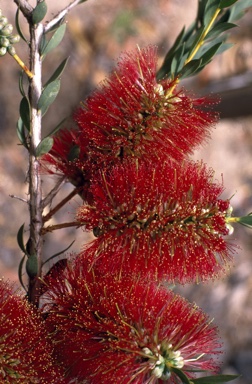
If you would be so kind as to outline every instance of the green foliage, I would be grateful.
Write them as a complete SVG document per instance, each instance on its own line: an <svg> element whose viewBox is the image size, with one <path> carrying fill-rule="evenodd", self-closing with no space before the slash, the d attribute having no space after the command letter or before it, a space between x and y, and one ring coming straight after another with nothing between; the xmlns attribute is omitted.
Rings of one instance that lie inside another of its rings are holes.
<svg viewBox="0 0 252 384"><path fill-rule="evenodd" d="M57 96L60 89L60 81L61 80L57 79L51 82L52 83L47 84L42 93L39 99L38 104L38 109L41 110L42 116L46 113L49 107L54 101Z"/></svg>
<svg viewBox="0 0 252 384"><path fill-rule="evenodd" d="M19 22L20 9L18 6L15 18L15 25L19 35L27 44L29 44L28 40L25 37L23 33Z"/></svg>
<svg viewBox="0 0 252 384"><path fill-rule="evenodd" d="M45 1L40 1L34 9L32 13L32 20L33 24L37 24L43 20L47 12L47 5Z"/></svg>
<svg viewBox="0 0 252 384"><path fill-rule="evenodd" d="M66 30L66 23L62 24L58 27L49 41L44 41L42 46L40 48L40 52L42 57L46 56L47 54L59 45L63 38Z"/></svg>
<svg viewBox="0 0 252 384"><path fill-rule="evenodd" d="M19 110L20 116L24 125L27 129L29 132L30 130L30 123L31 109L29 101L27 97L25 96L24 95L20 103L20 107Z"/></svg>
<svg viewBox="0 0 252 384"><path fill-rule="evenodd" d="M45 86L46 87L47 85L55 80L56 80L60 77L64 70L67 64L69 57L67 57L67 58L63 60L59 66L58 66L53 74L46 83Z"/></svg>
<svg viewBox="0 0 252 384"><path fill-rule="evenodd" d="M198 11L196 19L188 29L183 28L175 42L166 55L163 63L157 74L157 79L172 78L171 79L188 77L194 75L203 69L212 59L217 54L223 52L232 45L224 43L227 37L227 31L237 26L233 22L243 16L246 9L252 5L252 0L236 1L238 0L199 0L198 7ZM232 5L231 9L227 8Z"/></svg>
<svg viewBox="0 0 252 384"><path fill-rule="evenodd" d="M38 260L36 255L29 255L26 262L26 270L27 274L30 278L34 278L37 275L38 271Z"/></svg>
<svg viewBox="0 0 252 384"><path fill-rule="evenodd" d="M51 137L45 137L38 145L35 152L35 156L38 157L39 157L49 152L51 149L53 145L53 138Z"/></svg>
<svg viewBox="0 0 252 384"><path fill-rule="evenodd" d="M194 379L191 382L194 384L208 384L225 383L236 379L241 376L237 375L213 375L215 376L210 376Z"/></svg>

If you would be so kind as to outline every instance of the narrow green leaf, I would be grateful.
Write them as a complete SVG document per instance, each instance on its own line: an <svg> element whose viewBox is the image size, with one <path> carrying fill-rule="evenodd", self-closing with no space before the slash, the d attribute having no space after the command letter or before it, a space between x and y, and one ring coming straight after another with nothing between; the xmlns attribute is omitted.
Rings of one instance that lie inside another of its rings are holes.
<svg viewBox="0 0 252 384"><path fill-rule="evenodd" d="M246 9L252 6L252 0L243 0L238 2L232 7L227 11L230 11L229 21L231 22L236 21L239 19L243 16Z"/></svg>
<svg viewBox="0 0 252 384"><path fill-rule="evenodd" d="M239 375L217 375L213 376L209 376L195 379L190 380L195 384L210 384L221 383L225 383L233 380L241 376Z"/></svg>
<svg viewBox="0 0 252 384"><path fill-rule="evenodd" d="M68 153L67 160L69 161L73 161L78 158L79 158L80 151L80 147L78 145L74 145L70 150L69 155Z"/></svg>
<svg viewBox="0 0 252 384"><path fill-rule="evenodd" d="M29 42L25 37L22 31L20 26L19 21L20 8L18 6L17 11L15 17L15 25L18 33L21 38L29 45Z"/></svg>
<svg viewBox="0 0 252 384"><path fill-rule="evenodd" d="M66 22L58 27L51 38L47 43L41 52L41 55L44 56L59 45L63 38L66 30Z"/></svg>
<svg viewBox="0 0 252 384"><path fill-rule="evenodd" d="M204 15L203 22L204 26L208 26L218 8L219 8L220 0L208 0L205 10Z"/></svg>
<svg viewBox="0 0 252 384"><path fill-rule="evenodd" d="M17 124L17 135L19 140L24 147L28 149L28 147L26 139L26 132L25 127L21 118L19 118Z"/></svg>
<svg viewBox="0 0 252 384"><path fill-rule="evenodd" d="M190 381L186 375L184 374L182 370L176 368L172 368L172 372L176 374L181 380L183 384L191 384Z"/></svg>
<svg viewBox="0 0 252 384"><path fill-rule="evenodd" d="M53 145L53 138L51 137L45 137L38 145L35 152L36 157L39 157L49 152L51 149Z"/></svg>
<svg viewBox="0 0 252 384"><path fill-rule="evenodd" d="M184 66L179 75L180 75L180 78L184 78L189 77L194 74L201 65L201 59L195 59L193 60L192 60Z"/></svg>
<svg viewBox="0 0 252 384"><path fill-rule="evenodd" d="M45 86L46 87L47 85L55 80L56 80L60 77L64 70L66 66L69 59L69 57L67 57L67 58L63 60L59 66L57 68L53 74L46 83Z"/></svg>
<svg viewBox="0 0 252 384"><path fill-rule="evenodd" d="M206 51L201 57L201 67L203 67L207 65L211 60L218 50L222 44L223 43L217 43Z"/></svg>
<svg viewBox="0 0 252 384"><path fill-rule="evenodd" d="M42 266L46 265L45 264L53 259L58 256L64 253L72 246L75 241L74 239L69 246L63 250L57 253L50 257L45 261L43 262Z"/></svg>
<svg viewBox="0 0 252 384"><path fill-rule="evenodd" d="M182 59L184 55L185 43L183 43L176 52L172 60L171 65L171 73L172 77L176 77L178 72L178 68L184 65L184 60L186 59Z"/></svg>
<svg viewBox="0 0 252 384"><path fill-rule="evenodd" d="M27 255L24 255L21 260L19 264L18 271L18 275L19 281L21 285L25 291L26 292L27 292L27 288L25 286L23 282L23 274L22 270L23 272L23 267L26 256Z"/></svg>
<svg viewBox="0 0 252 384"><path fill-rule="evenodd" d="M229 7L238 1L239 0L221 0L220 3L219 8L222 9L228 7Z"/></svg>
<svg viewBox="0 0 252 384"><path fill-rule="evenodd" d="M28 100L26 96L24 96L21 101L20 104L19 113L20 111L20 116L26 128L30 131L30 105Z"/></svg>
<svg viewBox="0 0 252 384"><path fill-rule="evenodd" d="M22 96L24 97L26 96L25 93L23 85L24 77L24 73L23 70L20 74L19 79L19 90Z"/></svg>
<svg viewBox="0 0 252 384"><path fill-rule="evenodd" d="M211 39L217 37L222 33L228 30L237 26L236 24L230 23L222 23L215 25L209 32L206 37L206 40Z"/></svg>
<svg viewBox="0 0 252 384"><path fill-rule="evenodd" d="M38 109L41 110L42 116L47 112L47 110L52 103L53 103L57 96L60 89L60 80L55 80L47 85L44 89L39 99L38 104Z"/></svg>
<svg viewBox="0 0 252 384"><path fill-rule="evenodd" d="M175 52L180 45L183 40L185 29L185 27L183 27L181 31L177 37L174 43L170 49L167 53L164 59L164 61L161 67L157 73L157 80L160 80L166 77L169 77L166 75L171 73L171 63Z"/></svg>
<svg viewBox="0 0 252 384"><path fill-rule="evenodd" d="M186 46L188 50L188 58L197 46L201 39L204 32L204 26L203 26L199 28L197 32L188 39L186 43Z"/></svg>
<svg viewBox="0 0 252 384"><path fill-rule="evenodd" d="M19 229L17 235L17 241L20 248L25 254L26 252L26 250L23 239L24 229L24 225L26 224L22 224L22 225Z"/></svg>
<svg viewBox="0 0 252 384"><path fill-rule="evenodd" d="M26 271L28 275L30 278L34 278L37 275L38 271L38 260L36 255L31 255L30 257L29 255L26 264Z"/></svg>
<svg viewBox="0 0 252 384"><path fill-rule="evenodd" d="M32 13L32 20L33 24L37 24L41 22L44 18L47 12L47 5L45 1L40 1L34 9Z"/></svg>

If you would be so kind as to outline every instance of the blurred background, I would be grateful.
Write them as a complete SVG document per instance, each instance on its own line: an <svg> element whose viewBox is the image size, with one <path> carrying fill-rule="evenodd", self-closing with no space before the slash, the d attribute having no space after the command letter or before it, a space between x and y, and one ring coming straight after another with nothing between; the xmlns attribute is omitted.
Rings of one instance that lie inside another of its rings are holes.
<svg viewBox="0 0 252 384"><path fill-rule="evenodd" d="M141 47L151 44L157 45L161 63L162 59L184 24L188 27L195 17L197 9L197 0L126 0L89 0L71 11L67 17L67 30L65 38L58 48L47 56L43 64L44 82L49 78L53 71L65 57L70 56L68 65L62 77L61 89L58 97L43 120L43 134L50 132L63 118L68 117L67 124L71 126L71 114L79 104L114 67L121 52L134 49L137 44ZM226 189L223 197L232 198L235 216L245 215L252 211L252 13L250 9L244 18L238 22L239 27L232 30L229 39L235 46L214 60L198 76L186 81L185 87L196 95L212 94L220 96L222 100L218 107L221 119L213 133L211 141L195 153L195 159L202 159L215 170L217 180L223 176ZM251 256L252 242L251 232L245 228L236 226L233 237L239 247L235 256L234 265L227 276L219 281L196 286L186 286L179 289L190 301L194 301L205 310L220 328L220 333L224 341L223 373L243 375L233 384L252 384L252 260ZM16 241L16 234L23 222L27 231L29 222L27 204L19 199L26 199L28 188L26 181L27 167L27 153L18 143L16 128L21 97L18 88L19 68L12 58L7 55L0 60L0 236L0 276L17 281L17 269L22 256ZM65 248L76 238L70 252L78 252L83 242L88 240L88 235L81 230L70 229L62 230L45 236L44 259ZM73 220L76 208L82 203L77 196L58 213L51 224ZM11 0L1 0L0 7L11 23L14 23L16 6ZM47 0L49 11L45 20L49 19L70 2L65 0ZM16 48L18 55L28 64L28 49L22 41ZM45 194L54 186L55 181L54 177L45 177L43 183ZM58 197L58 201L72 191L71 184L65 183ZM22 30L27 34L27 23L21 18Z"/></svg>

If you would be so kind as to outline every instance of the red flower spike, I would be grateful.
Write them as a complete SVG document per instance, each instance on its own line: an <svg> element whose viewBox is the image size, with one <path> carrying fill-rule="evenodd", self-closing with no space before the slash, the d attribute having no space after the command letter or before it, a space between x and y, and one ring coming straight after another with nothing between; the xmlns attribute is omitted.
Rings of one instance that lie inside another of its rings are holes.
<svg viewBox="0 0 252 384"><path fill-rule="evenodd" d="M142 283L128 279L118 281L115 277L109 276L98 278L92 271L88 273L82 266L81 262L77 258L77 264L65 271L63 276L57 280L52 281L48 293L49 303L46 308L49 331L53 334L55 349L58 358L66 368L70 379L75 378L79 382L85 379L90 384L104 383L109 384L119 383L124 384L154 384L158 383L177 384L181 382L175 369L181 371L190 378L195 377L194 370L207 370L215 372L219 369L219 363L212 358L220 353L220 344L217 334L217 330L201 310L166 288L152 283Z"/></svg>
<svg viewBox="0 0 252 384"><path fill-rule="evenodd" d="M217 120L217 114L206 109L212 102L204 98L195 99L185 93L176 86L176 81L166 80L157 82L156 78L157 62L157 51L155 47L150 46L141 50L137 50L122 56L115 71L111 75L87 100L77 111L74 116L79 127L72 130L62 130L57 134L52 150L42 158L42 163L47 170L53 167L50 172L60 171L76 186L84 186L84 200L89 186L89 181L101 169L109 169L112 165L120 163L126 158L140 158L149 159L156 162L168 158L179 162L189 154L200 144L209 137L210 129Z"/></svg>
<svg viewBox="0 0 252 384"><path fill-rule="evenodd" d="M176 86L176 81L166 80L157 82L156 78L157 62L157 49L152 46L142 49L138 49L122 56L115 71L111 75L87 100L75 114L75 118L80 130L80 140L88 139L88 146L89 168L104 168L104 164L115 163L126 157L147 158L156 161L165 154L167 158L180 161L187 155L192 153L194 149L208 137L210 129L217 119L217 115L205 110L209 102L205 99L194 99L187 95Z"/></svg>
<svg viewBox="0 0 252 384"><path fill-rule="evenodd" d="M114 168L107 174L101 172L101 176L91 185L91 190L94 200L93 206L81 206L77 214L78 220L86 224L87 230L93 230L98 238L82 252L82 257L105 273L119 270L122 275L135 273L148 278L161 279L163 278L181 283L198 281L216 277L225 270L231 259L231 254L234 249L224 238L228 231L225 220L230 202L218 199L223 190L223 185L213 181L214 173L212 169L208 169L203 163L196 162L184 162L175 168L174 163L166 163L154 165L143 162L136 164L132 162Z"/></svg>
<svg viewBox="0 0 252 384"><path fill-rule="evenodd" d="M0 375L0 382L11 384L49 384L67 383L63 377L63 372L56 363L52 356L52 345L48 338L42 318L38 315L32 307L28 305L27 301L20 296L14 293L12 287L6 282L0 279Z"/></svg>

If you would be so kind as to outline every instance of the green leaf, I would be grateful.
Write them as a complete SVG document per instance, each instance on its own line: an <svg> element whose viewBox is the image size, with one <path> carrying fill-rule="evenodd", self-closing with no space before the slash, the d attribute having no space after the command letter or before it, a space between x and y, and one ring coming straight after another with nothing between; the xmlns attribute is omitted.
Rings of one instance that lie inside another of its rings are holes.
<svg viewBox="0 0 252 384"><path fill-rule="evenodd" d="M169 76L167 75L171 73L171 63L175 52L180 45L183 40L185 29L185 27L183 27L181 31L177 37L173 45L167 53L164 59L164 61L161 67L157 73L157 80L159 80L163 79Z"/></svg>
<svg viewBox="0 0 252 384"><path fill-rule="evenodd" d="M15 17L15 25L18 33L21 38L29 45L29 42L25 37L21 29L19 22L19 18L20 8L18 7Z"/></svg>
<svg viewBox="0 0 252 384"><path fill-rule="evenodd" d="M32 20L33 24L37 24L41 22L44 18L47 12L47 5L45 1L40 1L34 9L32 13Z"/></svg>
<svg viewBox="0 0 252 384"><path fill-rule="evenodd" d="M78 145L74 145L70 150L69 155L68 153L67 160L69 161L73 161L79 157L80 151L80 147Z"/></svg>
<svg viewBox="0 0 252 384"><path fill-rule="evenodd" d="M28 147L26 137L26 131L25 127L21 118L19 118L17 124L17 135L19 139L19 140L23 146L27 149L28 149Z"/></svg>
<svg viewBox="0 0 252 384"><path fill-rule="evenodd" d="M249 215L237 218L237 222L241 224L250 228L252 228L252 216L251 214Z"/></svg>
<svg viewBox="0 0 252 384"><path fill-rule="evenodd" d="M19 229L17 235L17 241L20 248L25 254L26 252L26 250L23 239L24 229L24 225L26 224L22 224L22 225Z"/></svg>
<svg viewBox="0 0 252 384"><path fill-rule="evenodd" d="M214 376L210 376L194 379L190 380L195 384L210 384L221 383L225 383L229 381L231 381L241 376L239 375L216 375Z"/></svg>
<svg viewBox="0 0 252 384"><path fill-rule="evenodd" d="M191 384L190 381L186 375L181 370L176 368L172 368L172 372L176 374L181 380L183 384Z"/></svg>
<svg viewBox="0 0 252 384"><path fill-rule="evenodd" d="M19 281L21 285L25 291L26 293L27 291L27 289L24 284L23 281L22 274L23 276L22 270L23 272L23 267L26 256L27 255L24 255L21 260L19 264L18 271L18 275Z"/></svg>
<svg viewBox="0 0 252 384"><path fill-rule="evenodd" d="M26 96L25 93L23 85L24 78L23 74L24 76L24 74L23 70L20 74L19 79L19 90L22 96L24 97Z"/></svg>
<svg viewBox="0 0 252 384"><path fill-rule="evenodd" d="M59 66L57 68L53 74L46 83L45 86L46 87L47 85L55 80L56 80L60 77L64 70L66 66L69 59L69 57L67 57L67 58L63 60Z"/></svg>
<svg viewBox="0 0 252 384"><path fill-rule="evenodd" d="M34 278L37 275L38 271L38 260L36 255L30 255L27 260L26 265L26 271L28 275L30 278Z"/></svg>
<svg viewBox="0 0 252 384"><path fill-rule="evenodd" d="M219 8L222 9L228 7L229 7L238 1L239 0L221 0L220 3Z"/></svg>
<svg viewBox="0 0 252 384"><path fill-rule="evenodd" d="M201 57L201 66L203 67L210 62L213 57L217 52L221 46L223 44L221 43L217 43L206 51Z"/></svg>
<svg viewBox="0 0 252 384"><path fill-rule="evenodd" d="M66 22L58 27L51 38L43 48L41 51L41 55L44 56L59 45L63 38L66 30Z"/></svg>
<svg viewBox="0 0 252 384"><path fill-rule="evenodd" d="M201 65L201 59L195 59L193 60L192 60L183 67L179 75L180 75L180 78L183 78L188 77L194 74Z"/></svg>
<svg viewBox="0 0 252 384"><path fill-rule="evenodd" d="M179 48L176 52L172 60L171 65L171 73L172 77L176 77L177 73L178 73L178 68L182 66L183 66L185 58L183 59L182 59L184 54L185 44L184 42L183 44L181 44Z"/></svg>
<svg viewBox="0 0 252 384"><path fill-rule="evenodd" d="M51 137L45 137L38 145L35 152L36 157L39 157L49 152L51 149L53 145L53 138Z"/></svg>
<svg viewBox="0 0 252 384"><path fill-rule="evenodd" d="M30 104L26 96L24 96L21 101L19 110L20 116L23 122L23 123L28 130L29 132L30 130Z"/></svg>
<svg viewBox="0 0 252 384"><path fill-rule="evenodd" d="M230 23L224 22L226 23L220 23L214 26L209 32L206 37L206 40L211 39L217 37L222 33L228 30L229 29L233 28L237 26L236 24Z"/></svg>
<svg viewBox="0 0 252 384"><path fill-rule="evenodd" d="M41 110L42 116L47 112L47 110L56 98L60 89L60 80L55 80L47 85L44 89L39 99L38 104L38 109Z"/></svg>
<svg viewBox="0 0 252 384"><path fill-rule="evenodd" d="M67 251L73 244L75 241L74 239L69 246L63 250L57 253L50 257L44 262L43 262L42 266L44 266L47 262L51 261L51 260Z"/></svg>
<svg viewBox="0 0 252 384"><path fill-rule="evenodd" d="M208 2L207 2L204 14L203 22L204 26L208 26L217 10L219 7L220 0L208 0Z"/></svg>

